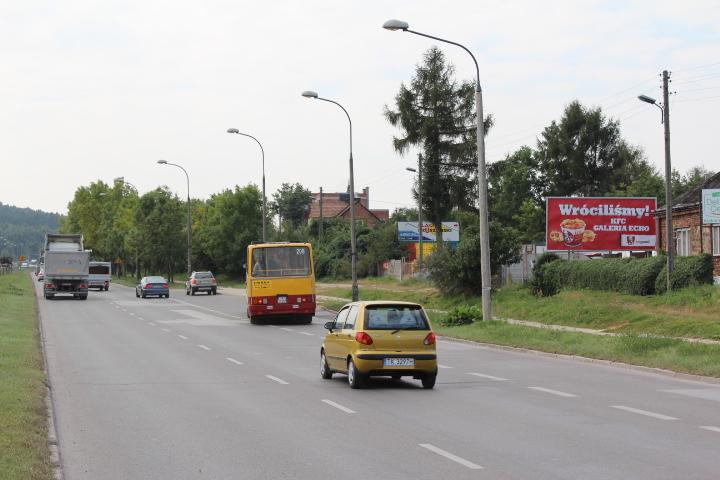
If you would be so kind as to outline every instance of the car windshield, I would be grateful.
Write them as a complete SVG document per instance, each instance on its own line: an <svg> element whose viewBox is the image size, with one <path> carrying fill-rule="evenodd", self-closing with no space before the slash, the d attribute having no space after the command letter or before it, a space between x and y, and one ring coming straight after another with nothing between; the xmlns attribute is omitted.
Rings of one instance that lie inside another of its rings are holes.
<svg viewBox="0 0 720 480"><path fill-rule="evenodd" d="M156 276L152 277L147 277L145 282L146 284L151 283L167 283L167 280L163 277Z"/></svg>
<svg viewBox="0 0 720 480"><path fill-rule="evenodd" d="M365 308L365 330L426 330L430 327L420 306L412 305L372 305Z"/></svg>
<svg viewBox="0 0 720 480"><path fill-rule="evenodd" d="M252 260L252 267L251 274L255 277L275 277L306 276L310 275L311 271L310 257L309 248L302 246L283 246L281 247L267 247L257 248L253 251Z"/></svg>
<svg viewBox="0 0 720 480"><path fill-rule="evenodd" d="M92 274L110 274L110 266L108 265L91 265L89 268L89 273Z"/></svg>
<svg viewBox="0 0 720 480"><path fill-rule="evenodd" d="M201 279L208 278L213 278L213 277L212 273L208 272L198 272L195 274L195 278Z"/></svg>

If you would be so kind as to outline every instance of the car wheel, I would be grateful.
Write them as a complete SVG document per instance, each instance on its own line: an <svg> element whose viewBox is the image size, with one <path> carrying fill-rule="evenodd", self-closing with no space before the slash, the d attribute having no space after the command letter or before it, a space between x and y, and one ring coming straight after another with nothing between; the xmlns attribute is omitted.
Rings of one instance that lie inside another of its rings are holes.
<svg viewBox="0 0 720 480"><path fill-rule="evenodd" d="M168 294L165 294L165 298L169 298L170 296L169 292Z"/></svg>
<svg viewBox="0 0 720 480"><path fill-rule="evenodd" d="M304 316L300 317L300 323L305 324L311 324L312 322L313 317L308 315L309 316Z"/></svg>
<svg viewBox="0 0 720 480"><path fill-rule="evenodd" d="M136 293L136 298L139 298L140 296L138 292L137 293L137 289L135 293Z"/></svg>
<svg viewBox="0 0 720 480"><path fill-rule="evenodd" d="M190 296L188 295L190 295L190 292L187 288L186 291L186 295Z"/></svg>
<svg viewBox="0 0 720 480"><path fill-rule="evenodd" d="M437 374L435 373L433 374L428 374L422 377L421 379L422 385L424 389L433 389L435 385L436 381Z"/></svg>
<svg viewBox="0 0 720 480"><path fill-rule="evenodd" d="M322 378L324 379L328 379L332 378L333 373L329 368L326 357L324 352L325 351L321 352L321 362L320 373Z"/></svg>
<svg viewBox="0 0 720 480"><path fill-rule="evenodd" d="M146 298L146 294L143 292L141 295L142 298Z"/></svg>
<svg viewBox="0 0 720 480"><path fill-rule="evenodd" d="M88 296L89 295L81 295L79 298L82 300L87 300Z"/></svg>
<svg viewBox="0 0 720 480"><path fill-rule="evenodd" d="M356 389L362 388L364 385L364 378L355 365L351 358L348 362L348 382L351 388Z"/></svg>
<svg viewBox="0 0 720 480"><path fill-rule="evenodd" d="M45 295L45 299L48 300L52 300L54 297L54 295Z"/></svg>
<svg viewBox="0 0 720 480"><path fill-rule="evenodd" d="M216 295L217 294L217 290L215 289L212 290L212 295Z"/></svg>
<svg viewBox="0 0 720 480"><path fill-rule="evenodd" d="M191 289L191 295L192 295L194 296L196 292L196 291L195 289Z"/></svg>
<svg viewBox="0 0 720 480"><path fill-rule="evenodd" d="M401 379L401 375L392 375L391 377L393 381L399 381Z"/></svg>
<svg viewBox="0 0 720 480"><path fill-rule="evenodd" d="M104 289L106 291L110 290L109 289L109 286L105 286Z"/></svg>
<svg viewBox="0 0 720 480"><path fill-rule="evenodd" d="M208 296L209 295L212 295L212 291L207 291Z"/></svg>

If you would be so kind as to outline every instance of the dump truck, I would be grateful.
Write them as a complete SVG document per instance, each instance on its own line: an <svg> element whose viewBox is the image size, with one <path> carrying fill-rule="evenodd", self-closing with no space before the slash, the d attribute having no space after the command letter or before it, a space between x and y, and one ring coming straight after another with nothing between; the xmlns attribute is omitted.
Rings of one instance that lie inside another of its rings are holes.
<svg viewBox="0 0 720 480"><path fill-rule="evenodd" d="M82 234L46 234L44 256L45 261L44 268L44 295L46 299L51 299L58 295L69 295L83 300L87 299L89 279L89 258L90 252L84 249L83 238Z"/></svg>

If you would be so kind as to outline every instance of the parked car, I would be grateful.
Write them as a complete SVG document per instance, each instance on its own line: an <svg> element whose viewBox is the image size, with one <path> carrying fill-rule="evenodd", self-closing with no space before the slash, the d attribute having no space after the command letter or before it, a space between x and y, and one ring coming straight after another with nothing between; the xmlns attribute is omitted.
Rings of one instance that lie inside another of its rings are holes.
<svg viewBox="0 0 720 480"><path fill-rule="evenodd" d="M136 287L136 297L146 298L148 296L156 296L169 298L170 294L168 281L163 277L159 276L150 276L148 277L143 277L140 282Z"/></svg>
<svg viewBox="0 0 720 480"><path fill-rule="evenodd" d="M368 301L350 303L344 306L337 315L334 321L325 323L325 327L328 331L323 342L320 354L322 379L330 379L334 373L346 374L351 388L361 388L369 376L391 376L395 381L406 375L421 380L423 388L432 389L436 383L437 371L436 336L432 329L427 316L421 305L407 302Z"/></svg>
<svg viewBox="0 0 720 480"><path fill-rule="evenodd" d="M37 275L37 281L43 281L44 279L44 269L41 268L38 272Z"/></svg>
<svg viewBox="0 0 720 480"><path fill-rule="evenodd" d="M195 295L196 292L200 291L204 291L215 296L217 293L217 283L211 271L205 271L203 272L192 272L191 276L186 282L186 295Z"/></svg>

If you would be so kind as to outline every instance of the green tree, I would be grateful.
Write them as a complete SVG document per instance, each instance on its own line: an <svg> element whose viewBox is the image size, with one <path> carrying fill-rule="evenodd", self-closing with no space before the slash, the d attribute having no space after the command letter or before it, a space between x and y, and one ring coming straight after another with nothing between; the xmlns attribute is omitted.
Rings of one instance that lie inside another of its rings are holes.
<svg viewBox="0 0 720 480"><path fill-rule="evenodd" d="M295 230L306 221L312 199L312 193L306 188L299 183L291 184L287 183L283 183L277 192L273 194L272 210L280 217L282 223L291 229Z"/></svg>
<svg viewBox="0 0 720 480"><path fill-rule="evenodd" d="M262 195L256 186L249 185L244 187L235 186L234 190L227 189L218 194L213 194L207 202L206 210L203 214L203 222L198 226L196 237L200 250L209 262L220 271L235 275L241 274L247 261L246 256L247 247L252 241L261 239L262 225Z"/></svg>
<svg viewBox="0 0 720 480"><path fill-rule="evenodd" d="M393 147L403 156L413 147L418 147L422 172L422 178L423 216L435 224L437 231L441 231L441 222L446 219L454 207L468 209L474 205L474 190L476 167L476 114L474 110L474 83L469 81L458 82L454 77L454 67L446 62L445 57L440 49L433 47L424 54L422 64L417 65L414 76L407 87L403 83L395 99L395 110L385 106L384 114L389 123L400 128L402 136L393 138ZM486 132L491 124L491 117L485 120Z"/></svg>
<svg viewBox="0 0 720 480"><path fill-rule="evenodd" d="M160 187L143 195L139 200L135 213L135 223L138 230L137 237L140 249L139 254L140 260L145 267L145 272L167 272L168 279L173 280L173 273L178 270L184 270L186 247L186 212L184 203L165 187Z"/></svg>
<svg viewBox="0 0 720 480"><path fill-rule="evenodd" d="M638 148L630 145L621 138L619 121L606 118L600 108L586 108L577 101L573 101L565 109L562 117L559 122L553 121L542 133L538 145L541 176L540 180L544 187L543 196L603 196L614 190L632 184L635 165L643 161L642 151Z"/></svg>

